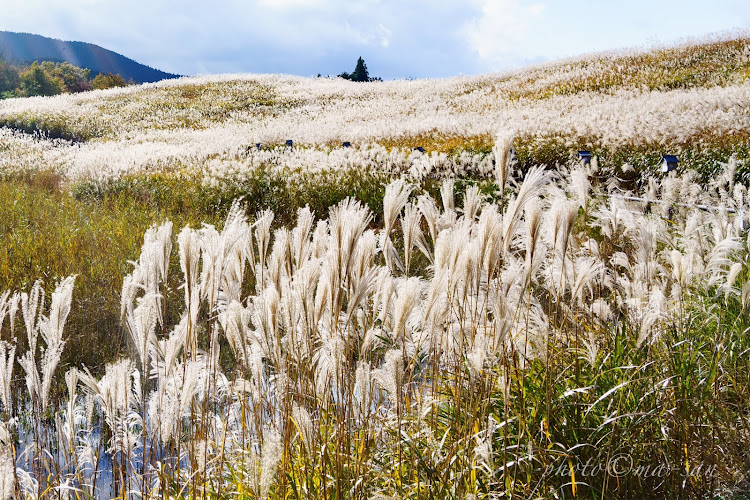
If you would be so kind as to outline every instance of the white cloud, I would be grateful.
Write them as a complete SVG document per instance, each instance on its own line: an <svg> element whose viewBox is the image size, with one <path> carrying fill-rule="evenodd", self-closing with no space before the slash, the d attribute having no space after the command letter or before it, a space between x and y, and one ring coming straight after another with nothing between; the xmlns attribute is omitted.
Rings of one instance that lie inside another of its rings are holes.
<svg viewBox="0 0 750 500"><path fill-rule="evenodd" d="M388 47L390 44L390 36L392 35L392 31L387 27L382 24L378 24L377 30L379 37L379 45L384 48Z"/></svg>
<svg viewBox="0 0 750 500"><path fill-rule="evenodd" d="M259 0L259 5L277 10L297 9L302 8L313 9L322 7L327 3L326 0Z"/></svg>
<svg viewBox="0 0 750 500"><path fill-rule="evenodd" d="M544 10L545 6L539 3L529 4L520 0L476 0L472 3L479 6L481 13L481 17L475 18L468 22L465 28L465 34L471 48L481 60L492 66L500 66L504 61L505 57L513 52L517 46L527 35L530 29L532 21Z"/></svg>
<svg viewBox="0 0 750 500"><path fill-rule="evenodd" d="M386 49L390 44L390 38L392 34L391 30L381 23L374 27L365 26L360 28L356 28L346 21L345 28L346 38L348 42L366 46L378 46Z"/></svg>

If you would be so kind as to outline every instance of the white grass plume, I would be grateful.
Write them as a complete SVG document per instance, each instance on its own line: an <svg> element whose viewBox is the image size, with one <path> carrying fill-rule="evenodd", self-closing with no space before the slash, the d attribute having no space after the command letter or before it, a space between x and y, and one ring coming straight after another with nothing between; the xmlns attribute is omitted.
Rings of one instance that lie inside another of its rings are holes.
<svg viewBox="0 0 750 500"><path fill-rule="evenodd" d="M0 422L0 500L11 500L16 498L17 485L16 482L16 467L14 461L13 441L11 433L5 422Z"/></svg>
<svg viewBox="0 0 750 500"><path fill-rule="evenodd" d="M483 202L478 185L472 185L467 188L464 194L463 207L462 211L465 218L472 220L477 216L481 209Z"/></svg>
<svg viewBox="0 0 750 500"><path fill-rule="evenodd" d="M527 174L516 195L510 202L503 216L503 229L504 253L508 252L511 242L518 231L522 220L522 216L525 206L531 200L541 195L552 176L552 173L547 171L542 167L537 167L532 168Z"/></svg>
<svg viewBox="0 0 750 500"><path fill-rule="evenodd" d="M30 351L36 352L36 344L38 336L37 321L37 316L42 313L39 309L39 305L44 303L44 291L42 288L41 281L37 280L33 285L29 293L25 292L21 293L21 308L27 335Z"/></svg>
<svg viewBox="0 0 750 500"><path fill-rule="evenodd" d="M201 296L201 285L199 281L200 259L200 233L186 226L180 233L178 237L180 264L184 279L183 284L185 300L185 314L186 342L191 358L195 359L197 352L197 327Z"/></svg>
<svg viewBox="0 0 750 500"><path fill-rule="evenodd" d="M8 414L12 411L12 395L11 391L12 385L12 375L15 361L16 345L5 341L0 341L0 400L3 406L3 410Z"/></svg>
<svg viewBox="0 0 750 500"><path fill-rule="evenodd" d="M70 310L75 276L69 276L58 283L53 293L48 317L42 314L40 309L38 316L38 320L33 332L29 332L29 323L27 323L27 330L30 348L18 362L26 373L25 377L26 384L32 399L38 405L38 409L44 412L47 408L49 394L54 374L62 354L65 342L62 338L65 324ZM40 303L36 300L41 300L43 305L43 293L40 285L35 284L30 298L22 295L23 308L25 318L32 318L36 313L32 311L37 308ZM42 353L40 363L41 375L36 363L36 345L37 331L41 333L46 345ZM34 321L30 319L25 321Z"/></svg>
<svg viewBox="0 0 750 500"><path fill-rule="evenodd" d="M372 371L372 375L383 390L385 390L394 405L400 401L403 382L404 370L403 352L399 349L393 349L386 352L384 361L381 368L376 369Z"/></svg>
<svg viewBox="0 0 750 500"><path fill-rule="evenodd" d="M510 151L516 134L510 133L501 133L496 137L494 146L492 151L495 164L494 175L501 194L504 193L509 178L511 162L511 158Z"/></svg>

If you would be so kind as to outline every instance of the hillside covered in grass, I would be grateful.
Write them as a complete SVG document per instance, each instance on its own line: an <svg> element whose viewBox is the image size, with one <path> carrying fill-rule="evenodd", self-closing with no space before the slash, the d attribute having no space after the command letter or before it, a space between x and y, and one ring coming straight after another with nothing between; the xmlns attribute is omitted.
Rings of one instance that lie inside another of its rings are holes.
<svg viewBox="0 0 750 500"><path fill-rule="evenodd" d="M338 79L314 79L274 75L230 75L179 79L108 92L35 99L10 100L0 104L0 124L50 139L30 143L22 136L6 133L2 142L27 158L15 162L14 168L35 168L37 159L72 179L109 179L127 173L182 170L222 175L234 172L242 173L261 163L310 170L367 164L385 171L412 171L421 176L464 168L475 172L481 156L490 151L498 135L511 136L521 165L564 163L574 158L578 149L592 150L605 168L618 169L628 162L641 171L653 168L663 153L680 154L684 167L707 171L732 156L747 158L750 40L739 36L643 52L613 53L540 66L509 73L447 79L359 83ZM296 151L281 156L271 149L293 139ZM427 153L417 160L408 156L418 146ZM342 142L350 142L353 147L341 152ZM262 143L261 152L251 146Z"/></svg>

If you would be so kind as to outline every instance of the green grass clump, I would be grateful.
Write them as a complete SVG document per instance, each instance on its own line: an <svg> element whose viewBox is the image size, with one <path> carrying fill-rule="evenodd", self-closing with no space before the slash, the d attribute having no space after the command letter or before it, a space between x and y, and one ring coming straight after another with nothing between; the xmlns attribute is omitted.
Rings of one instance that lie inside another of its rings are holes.
<svg viewBox="0 0 750 500"><path fill-rule="evenodd" d="M119 291L122 285L122 276L129 271L128 261L137 258L144 232L150 225L165 220L168 216L176 221L197 224L196 213L159 213L125 196L94 202L78 199L49 185L49 180L36 178L28 182L3 180L0 184L0 236L4 244L0 247L0 279L4 284L4 289L29 289L35 280L40 279L50 286L60 277L77 274L74 304L70 317L71 339L63 362L76 363L84 361L96 369L118 354L123 347L119 318ZM210 221L210 214L199 214Z"/></svg>
<svg viewBox="0 0 750 500"><path fill-rule="evenodd" d="M597 137L579 137L573 140L560 137L536 138L519 137L513 143L518 167L524 172L536 165L545 165L551 167L568 164L577 160L577 150L588 150L596 157L603 174L610 173L633 182L651 176L658 176L663 154L677 155L679 159L679 167L682 172L695 171L704 183L718 174L732 157L739 162L735 180L746 185L750 182L750 143L744 133L736 136L697 138L690 142L666 144L625 144L617 146L604 146Z"/></svg>
<svg viewBox="0 0 750 500"><path fill-rule="evenodd" d="M38 115L34 113L29 112L21 114L0 117L0 126L49 139L60 139L74 143L87 141L104 135L105 131L101 124L94 118L90 116L83 118L79 116L67 116L63 113L53 114L42 113Z"/></svg>
<svg viewBox="0 0 750 500"><path fill-rule="evenodd" d="M69 185L61 175L53 171L28 172L5 176L0 182L0 277L4 289L29 289L35 280L42 279L49 288L59 278L73 274L77 275L73 309L69 320L70 342L62 362L70 364L84 363L96 372L107 362L122 354L125 348L119 315L122 277L130 271L129 261L137 259L146 229L170 219L177 230L186 225L197 228L204 224L221 225L234 200L241 198L246 213L253 214L265 209L275 210L275 225L292 224L296 219L297 209L307 205L320 217L326 217L330 207L349 196L354 196L366 203L382 218L382 199L388 178L385 174L350 171L343 173L326 172L297 176L298 182L290 183L284 173L260 169L240 182L218 186L205 185L200 179L165 175L124 177L104 183L82 182ZM176 282L166 298L171 302L182 300ZM179 263L175 256L171 261L172 276L179 275ZM10 333L6 327L3 336L7 339Z"/></svg>

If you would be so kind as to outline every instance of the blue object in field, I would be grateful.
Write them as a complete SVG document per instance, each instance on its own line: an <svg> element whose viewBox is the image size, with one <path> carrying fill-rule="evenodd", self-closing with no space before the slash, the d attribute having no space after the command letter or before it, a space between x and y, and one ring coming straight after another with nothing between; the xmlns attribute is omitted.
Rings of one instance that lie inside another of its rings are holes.
<svg viewBox="0 0 750 500"><path fill-rule="evenodd" d="M661 172L665 173L673 171L677 169L679 161L678 157L674 155L662 155L663 162L661 166Z"/></svg>
<svg viewBox="0 0 750 500"><path fill-rule="evenodd" d="M351 143L347 141L342 143L342 147L347 148L351 147Z"/></svg>
<svg viewBox="0 0 750 500"><path fill-rule="evenodd" d="M591 163L591 159L592 155L590 151L583 150L579 150L581 151L578 151L578 159L582 161L585 165L589 165Z"/></svg>
<svg viewBox="0 0 750 500"><path fill-rule="evenodd" d="M262 144L260 143L256 143L255 145L257 149L257 150L261 150L262 146Z"/></svg>
<svg viewBox="0 0 750 500"><path fill-rule="evenodd" d="M425 151L425 150L422 146L414 148L414 151L419 151L420 153L424 153Z"/></svg>
<svg viewBox="0 0 750 500"><path fill-rule="evenodd" d="M291 149L293 149L293 140L286 140L286 146L290 148Z"/></svg>

